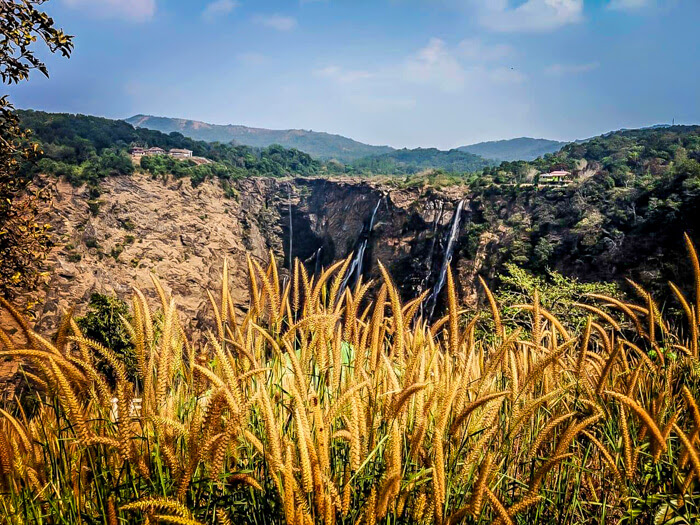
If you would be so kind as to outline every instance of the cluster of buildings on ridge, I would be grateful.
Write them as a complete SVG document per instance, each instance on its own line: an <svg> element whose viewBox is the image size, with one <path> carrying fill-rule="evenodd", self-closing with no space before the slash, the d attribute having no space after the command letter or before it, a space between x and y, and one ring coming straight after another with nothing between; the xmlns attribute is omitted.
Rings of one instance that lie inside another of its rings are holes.
<svg viewBox="0 0 700 525"><path fill-rule="evenodd" d="M158 155L168 155L172 157L180 159L191 158L193 157L193 151L184 149L173 148L166 152L164 149L157 147L146 148L140 147L135 147L130 150L131 155L138 157Z"/></svg>
<svg viewBox="0 0 700 525"><path fill-rule="evenodd" d="M564 170L556 170L548 173L543 173L539 174L539 179L540 183L563 183L571 181L571 172Z"/></svg>

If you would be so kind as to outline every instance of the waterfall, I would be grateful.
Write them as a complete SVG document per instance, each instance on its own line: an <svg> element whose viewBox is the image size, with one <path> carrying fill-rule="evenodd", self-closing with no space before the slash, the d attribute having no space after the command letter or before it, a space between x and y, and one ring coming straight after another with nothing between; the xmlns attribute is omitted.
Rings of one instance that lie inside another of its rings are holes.
<svg viewBox="0 0 700 525"><path fill-rule="evenodd" d="M379 199L372 213L367 230L367 234L363 239L358 250L358 255L356 258L357 263L356 268L356 275L355 279L356 281L361 277L363 269L364 254L368 245L369 239L374 227L375 218L381 203L381 199Z"/></svg>
<svg viewBox="0 0 700 525"><path fill-rule="evenodd" d="M444 286L446 279L448 267L451 262L454 250L455 242L458 236L461 216L464 204L464 200L459 202L453 217L450 232L445 251L442 265L440 269L439 277L428 299L430 306L428 319L432 318L439 294Z"/></svg>
<svg viewBox="0 0 700 525"><path fill-rule="evenodd" d="M351 279L355 275L354 283L358 281L362 275L363 271L363 265L364 257L374 225L376 216L382 200L380 197L370 217L367 227L363 229L355 255L348 269L339 289L337 298L341 298Z"/></svg>
<svg viewBox="0 0 700 525"><path fill-rule="evenodd" d="M427 271L418 288L418 294L421 294L426 287L433 272L433 257L438 238L437 231L438 226L443 217L444 209L444 201L439 201L439 213L436 206L435 216L433 222L431 247L430 248L427 259Z"/></svg>
<svg viewBox="0 0 700 525"><path fill-rule="evenodd" d="M315 252L314 259L314 275L316 275L320 274L321 266L321 255L323 250L323 246L322 246L318 248L319 249Z"/></svg>
<svg viewBox="0 0 700 525"><path fill-rule="evenodd" d="M321 246L309 257L303 261L303 265L307 266L307 267L313 263L314 268L313 275L319 275L321 268L321 257L323 250L323 246Z"/></svg>

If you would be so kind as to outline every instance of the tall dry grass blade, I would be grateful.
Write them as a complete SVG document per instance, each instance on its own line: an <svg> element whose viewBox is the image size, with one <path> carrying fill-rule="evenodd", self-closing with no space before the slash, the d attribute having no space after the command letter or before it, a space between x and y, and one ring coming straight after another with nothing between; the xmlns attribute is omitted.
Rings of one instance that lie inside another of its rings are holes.
<svg viewBox="0 0 700 525"><path fill-rule="evenodd" d="M604 390L606 381L608 375L612 369L619 354L622 352L623 346L621 342L618 342L617 346L616 346L614 351L610 354L606 361L605 365L601 374L598 381L596 389L596 395L600 396Z"/></svg>
<svg viewBox="0 0 700 525"><path fill-rule="evenodd" d="M447 271L447 285L448 305L449 327L449 352L453 355L457 355L460 337L459 332L459 322L458 315L457 294L451 267L451 264L448 264Z"/></svg>
<svg viewBox="0 0 700 525"><path fill-rule="evenodd" d="M340 260L333 264L328 268L322 272L318 279L313 285L313 289L307 302L307 306L310 308L307 313L314 313L318 311L321 294L330 276L345 264L346 260Z"/></svg>
<svg viewBox="0 0 700 525"><path fill-rule="evenodd" d="M536 493L538 490L548 472L561 462L573 456L573 453L566 453L557 455L551 458L534 473L533 477L529 485L529 492Z"/></svg>
<svg viewBox="0 0 700 525"><path fill-rule="evenodd" d="M679 426L675 423L673 423L673 428L681 440L685 448L689 455L690 460L696 476L700 476L700 456L697 450L693 444L687 436Z"/></svg>
<svg viewBox="0 0 700 525"><path fill-rule="evenodd" d="M500 337L505 337L505 333L503 330L499 309L495 299L491 291L483 278L479 275L479 281L484 289L490 306L494 322L496 335Z"/></svg>
<svg viewBox="0 0 700 525"><path fill-rule="evenodd" d="M623 482L622 477L615 463L615 460L605 446L592 434L584 430L581 432L594 444L601 454L602 458L608 465L608 466L612 471L615 478L621 486Z"/></svg>
<svg viewBox="0 0 700 525"><path fill-rule="evenodd" d="M392 355L396 356L400 359L404 358L404 326L403 312L398 292L392 280L383 264L379 261L378 265L384 279L384 283L387 288L391 303L393 318L393 332L394 336L393 340Z"/></svg>
<svg viewBox="0 0 700 525"><path fill-rule="evenodd" d="M488 485L488 480L492 473L492 467L493 457L488 451L479 469L479 474L471 497L470 506L471 513L476 519L481 513L485 491Z"/></svg>
<svg viewBox="0 0 700 525"><path fill-rule="evenodd" d="M462 411L453 421L449 431L449 435L453 435L465 421L474 410L493 400L507 395L510 391L503 391L486 395L478 399L467 404Z"/></svg>
<svg viewBox="0 0 700 525"><path fill-rule="evenodd" d="M600 308L582 303L573 303L573 306L577 307L599 316L603 319L613 328L618 331L621 331L621 326L613 317L602 310Z"/></svg>
<svg viewBox="0 0 700 525"><path fill-rule="evenodd" d="M633 309L623 302L615 298L606 295L590 293L585 296L608 303L607 306L617 308L627 315L632 321L636 328L640 337L644 337L645 331L638 317L633 310Z"/></svg>
<svg viewBox="0 0 700 525"><path fill-rule="evenodd" d="M540 303L539 291L536 288L534 292L533 303L533 309L532 314L533 318L532 329L532 336L535 347L539 347L541 343L541 326Z"/></svg>
<svg viewBox="0 0 700 525"><path fill-rule="evenodd" d="M528 457L530 459L534 458L537 454L537 452L544 442L549 436L552 431L559 425L568 419L576 415L576 412L569 412L567 413L552 419L539 431L538 431L535 439L531 445Z"/></svg>
<svg viewBox="0 0 700 525"><path fill-rule="evenodd" d="M690 352L693 357L698 358L698 346L699 342L698 331L698 324L695 318L695 312L686 299L684 295L678 287L673 283L669 281L668 285L671 289L676 297L680 302L686 316L687 321L690 328Z"/></svg>
<svg viewBox="0 0 700 525"><path fill-rule="evenodd" d="M334 278L330 288L329 303L328 303L332 309L336 305L337 295L340 289L342 283L346 275L348 267L352 261L353 257L352 252L344 261L342 265Z"/></svg>
<svg viewBox="0 0 700 525"><path fill-rule="evenodd" d="M653 437L656 441L657 445L661 447L665 446L665 440L662 433L649 413L635 401L627 396L618 392L608 390L604 390L605 394L613 397L626 405L641 418L645 425L651 432Z"/></svg>
<svg viewBox="0 0 700 525"><path fill-rule="evenodd" d="M700 316L700 261L693 242L687 232L684 235L684 239L693 269L693 273L695 285L695 310L696 316Z"/></svg>
<svg viewBox="0 0 700 525"><path fill-rule="evenodd" d="M504 506L491 490L487 487L485 488L485 492L500 519L507 525L513 525L513 522L510 516Z"/></svg>
<svg viewBox="0 0 700 525"><path fill-rule="evenodd" d="M261 303L257 277L257 273L250 254L247 254L246 257L248 269L248 273L249 291L251 306L250 310L253 315L261 315Z"/></svg>

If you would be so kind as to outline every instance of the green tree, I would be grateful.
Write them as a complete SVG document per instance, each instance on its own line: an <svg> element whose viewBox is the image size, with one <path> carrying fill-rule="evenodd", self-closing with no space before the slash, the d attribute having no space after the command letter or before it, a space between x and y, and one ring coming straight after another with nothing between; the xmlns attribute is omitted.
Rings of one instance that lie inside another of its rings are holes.
<svg viewBox="0 0 700 525"><path fill-rule="evenodd" d="M592 293L620 297L620 291L615 283L598 282L586 283L571 277L567 277L555 271L547 270L546 274L535 274L515 265L510 263L505 265L505 272L498 276L501 285L496 294L499 304L526 304L532 301L536 289L539 295L541 306L561 319L565 319L565 325L572 327L580 327L585 321L588 313L581 309L574 308L574 303L586 303L590 301L587 295ZM504 308L504 314L506 318L516 313L511 308Z"/></svg>
<svg viewBox="0 0 700 525"><path fill-rule="evenodd" d="M123 320L129 321L131 317L127 304L123 301L116 297L97 293L92 293L86 315L77 319L78 326L87 338L97 342L109 349L121 358L127 369L128 376L133 380L135 379L137 363L134 349L129 334ZM113 372L105 360L100 360L97 367L115 381Z"/></svg>
<svg viewBox="0 0 700 525"><path fill-rule="evenodd" d="M20 169L22 164L34 161L41 152L38 146L30 143L27 131L23 130L13 106L6 95L0 98L0 293L10 296L13 289L30 287L37 281L37 261L45 255L49 242L48 228L37 223L36 217L41 201L38 194L31 195L27 190L31 179ZM10 85L28 80L31 72L36 70L48 77L47 67L35 54L36 42L43 42L50 52L70 56L73 48L72 38L56 27L52 18L38 9L47 0L0 0L0 78L4 84Z"/></svg>

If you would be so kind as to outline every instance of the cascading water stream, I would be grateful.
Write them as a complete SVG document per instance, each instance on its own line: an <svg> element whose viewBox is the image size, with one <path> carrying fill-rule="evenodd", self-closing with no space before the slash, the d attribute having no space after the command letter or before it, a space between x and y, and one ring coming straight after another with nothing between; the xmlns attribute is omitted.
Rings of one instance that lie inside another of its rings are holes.
<svg viewBox="0 0 700 525"><path fill-rule="evenodd" d="M321 257L323 249L322 245L315 253L314 258L314 275L316 275L320 274L321 268Z"/></svg>
<svg viewBox="0 0 700 525"><path fill-rule="evenodd" d="M444 202L439 200L439 213L437 210L437 206L433 224L431 245L427 259L426 257L428 271L426 273L424 278L422 279L417 292L420 295L427 286L429 280L433 272L433 256L438 237L437 230L439 223L441 222L444 210Z"/></svg>
<svg viewBox="0 0 700 525"><path fill-rule="evenodd" d="M446 247L444 256L438 279L428 299L428 305L430 305L428 319L432 318L437 303L438 297L445 283L448 268L451 262L456 240L458 236L461 216L465 200L461 200L458 205L453 216L450 233Z"/></svg>
<svg viewBox="0 0 700 525"><path fill-rule="evenodd" d="M380 197L372 213L367 227L363 229L358 246L357 251L348 269L339 289L337 297L340 299L344 293L349 283L351 278L355 275L354 283L358 281L362 275L364 257L374 225L376 216L382 200Z"/></svg>

